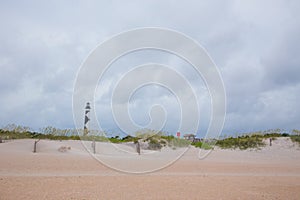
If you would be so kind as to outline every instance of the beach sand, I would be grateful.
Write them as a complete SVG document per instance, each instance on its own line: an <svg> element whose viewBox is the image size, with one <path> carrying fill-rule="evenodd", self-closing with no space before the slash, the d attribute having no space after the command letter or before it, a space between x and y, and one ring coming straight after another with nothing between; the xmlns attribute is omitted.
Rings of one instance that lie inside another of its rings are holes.
<svg viewBox="0 0 300 200"><path fill-rule="evenodd" d="M58 141L42 140L38 142L37 154L32 152L34 140L18 140L8 141L0 144L0 199L132 199L271 199L300 199L300 149L298 145L291 142L289 138L280 138L274 140L272 146L267 146L260 150L223 150L216 148L203 159L198 158L198 149L191 147L185 152L183 148L174 150L166 148L159 152L143 151L141 156L137 155L133 145L120 144L115 146L105 143L97 143L97 153L95 158L89 154L80 141ZM137 174L125 173L113 169L105 165L107 165L122 171L133 172L140 172ZM57 151L62 146L72 148L64 152ZM183 155L176 162L169 164L182 153ZM148 173L141 172L162 168L154 172ZM90 142L86 142L87 149L91 149ZM106 164L102 164L99 160Z"/></svg>

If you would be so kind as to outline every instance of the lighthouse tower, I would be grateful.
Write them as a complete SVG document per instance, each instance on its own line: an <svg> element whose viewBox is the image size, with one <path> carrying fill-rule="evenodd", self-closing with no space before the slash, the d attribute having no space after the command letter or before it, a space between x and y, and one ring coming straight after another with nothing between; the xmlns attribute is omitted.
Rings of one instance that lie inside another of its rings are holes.
<svg viewBox="0 0 300 200"><path fill-rule="evenodd" d="M88 130L88 122L90 121L89 114L91 109L89 101L88 103L87 101L85 109L84 124L84 135L87 135L89 131Z"/></svg>

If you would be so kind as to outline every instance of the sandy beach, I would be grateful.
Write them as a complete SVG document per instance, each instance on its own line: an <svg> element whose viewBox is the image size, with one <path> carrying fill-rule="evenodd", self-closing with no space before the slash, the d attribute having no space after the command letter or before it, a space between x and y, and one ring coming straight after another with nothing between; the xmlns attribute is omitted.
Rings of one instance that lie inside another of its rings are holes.
<svg viewBox="0 0 300 200"><path fill-rule="evenodd" d="M97 143L97 153L95 158L86 150L81 141L58 141L42 140L38 142L37 154L32 152L34 140L29 139L8 141L0 145L0 199L132 199L271 199L300 199L300 149L298 145L291 142L289 138L279 138L274 140L272 146L267 146L260 150L224 150L216 148L203 159L198 158L198 149L191 147L185 152L181 149L174 150L166 148L159 152L142 151L140 156L135 153L134 147L124 144L115 146L105 143ZM140 173L169 164L173 158L184 153L177 161L162 169L149 173ZM126 173L115 170L103 164L99 160L122 171L139 172L139 174ZM64 152L57 151L61 146L71 148ZM90 142L86 142L88 149Z"/></svg>

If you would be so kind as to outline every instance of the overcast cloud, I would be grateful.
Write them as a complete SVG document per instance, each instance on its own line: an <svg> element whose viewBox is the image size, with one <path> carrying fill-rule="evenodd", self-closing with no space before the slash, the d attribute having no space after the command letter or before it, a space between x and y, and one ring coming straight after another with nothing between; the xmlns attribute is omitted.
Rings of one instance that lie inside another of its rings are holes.
<svg viewBox="0 0 300 200"><path fill-rule="evenodd" d="M177 30L193 38L205 48L218 67L222 75L227 95L227 114L223 132L227 134L275 128L289 129L300 128L300 77L300 12L300 4L298 0L282 1L265 0L233 1L193 1L31 1L0 1L0 8L0 126L12 123L29 126L35 129L49 125L61 128L74 128L72 109L72 95L75 78L82 63L98 44L120 32L139 27L161 27ZM188 65L175 56L160 52L145 51L134 53L127 58L121 58L104 77L97 90L95 103L98 117L105 130L115 132L117 128L109 109L111 91L115 83L130 67L149 62L156 62L172 66L189 80L197 94L201 118L199 133L201 135L209 123L210 107L209 95L202 80L196 77ZM178 126L178 109L176 98L170 93L154 85L134 94L130 110L133 119L142 126L149 123L149 107L157 102L165 105L169 116L165 130L172 133ZM186 89L178 87L178 91Z"/></svg>

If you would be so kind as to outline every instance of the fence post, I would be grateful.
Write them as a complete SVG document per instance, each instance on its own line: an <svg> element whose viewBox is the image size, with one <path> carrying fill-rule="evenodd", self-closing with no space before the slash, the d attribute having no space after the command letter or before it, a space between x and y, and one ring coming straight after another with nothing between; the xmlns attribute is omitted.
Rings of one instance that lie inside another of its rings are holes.
<svg viewBox="0 0 300 200"><path fill-rule="evenodd" d="M36 153L37 145L37 143L41 140L39 139L34 141L34 146L33 153Z"/></svg>
<svg viewBox="0 0 300 200"><path fill-rule="evenodd" d="M92 143L93 152L95 155L96 151L96 144L94 139Z"/></svg>

